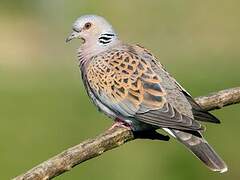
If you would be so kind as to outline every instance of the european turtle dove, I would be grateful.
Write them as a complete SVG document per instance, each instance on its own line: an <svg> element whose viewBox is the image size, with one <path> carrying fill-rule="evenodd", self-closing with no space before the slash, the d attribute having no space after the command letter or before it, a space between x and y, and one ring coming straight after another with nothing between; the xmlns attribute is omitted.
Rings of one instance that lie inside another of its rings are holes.
<svg viewBox="0 0 240 180"><path fill-rule="evenodd" d="M86 15L80 17L74 22L71 35L66 40L67 42L75 38L80 38L84 41L78 51L79 64L81 71L84 84L88 94L98 108L108 116L114 119L117 123L120 121L126 124L135 132L148 132L161 128L182 143L198 157L208 167L214 171L224 172L228 169L224 162L211 147L202 135L203 126L197 121L203 121L217 123L221 122L208 112L203 110L194 100L177 82L164 68L157 59L146 49L138 45L130 45L122 42L110 24L102 17L95 15Z"/></svg>

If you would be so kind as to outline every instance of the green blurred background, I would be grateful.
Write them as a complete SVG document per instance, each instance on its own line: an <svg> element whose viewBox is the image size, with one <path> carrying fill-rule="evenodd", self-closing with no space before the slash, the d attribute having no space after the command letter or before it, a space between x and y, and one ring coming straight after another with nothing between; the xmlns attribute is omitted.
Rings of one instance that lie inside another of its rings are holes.
<svg viewBox="0 0 240 180"><path fill-rule="evenodd" d="M104 16L111 22L122 39L128 42L142 44L153 52L184 87L190 91L193 96L205 95L210 92L232 87L239 86L240 82L240 22L240 0L206 0L202 1L184 0L131 0L112 1L102 0L80 0L76 1L70 0L1 0L0 5L0 139L0 179L8 179L17 175L69 147L79 143L85 139L96 136L110 126L112 122L96 110L85 93L80 77L75 53L80 41L75 41L68 45L64 41L71 29L71 25L76 18L84 14L98 14ZM99 157L82 164L71 171L60 176L55 179L89 179L93 180L106 179L123 180L121 179L139 180L152 179L172 180L179 179L210 180L240 179L239 131L240 121L240 104L212 112L223 121L221 125L207 124L208 130L204 133L208 140L227 163L230 170L224 174L215 173L210 171L181 145L174 140L167 142L140 140L128 143Z"/></svg>

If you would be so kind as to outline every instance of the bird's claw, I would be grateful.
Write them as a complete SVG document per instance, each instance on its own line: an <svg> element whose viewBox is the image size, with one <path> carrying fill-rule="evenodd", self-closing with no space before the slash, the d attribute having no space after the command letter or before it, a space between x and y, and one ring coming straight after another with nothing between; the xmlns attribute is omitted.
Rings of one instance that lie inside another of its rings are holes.
<svg viewBox="0 0 240 180"><path fill-rule="evenodd" d="M127 128L127 129L131 130L131 128L129 124L125 123L125 122L120 120L116 120L113 124L109 129L110 130L111 130L117 127Z"/></svg>

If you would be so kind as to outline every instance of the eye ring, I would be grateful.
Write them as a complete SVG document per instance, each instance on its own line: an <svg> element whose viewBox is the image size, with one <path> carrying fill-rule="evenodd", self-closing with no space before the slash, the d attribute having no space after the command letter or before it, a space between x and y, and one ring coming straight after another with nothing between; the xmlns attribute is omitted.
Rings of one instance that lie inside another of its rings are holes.
<svg viewBox="0 0 240 180"><path fill-rule="evenodd" d="M93 25L89 22L87 22L84 26L85 29L88 29Z"/></svg>

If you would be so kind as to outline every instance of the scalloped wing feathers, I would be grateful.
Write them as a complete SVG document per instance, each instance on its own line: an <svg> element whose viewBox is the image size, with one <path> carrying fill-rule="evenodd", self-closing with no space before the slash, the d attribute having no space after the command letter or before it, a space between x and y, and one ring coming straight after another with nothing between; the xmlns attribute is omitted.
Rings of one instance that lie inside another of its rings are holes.
<svg viewBox="0 0 240 180"><path fill-rule="evenodd" d="M198 130L202 129L200 124L194 120L191 110L191 106L172 78L169 75L148 51L139 46L133 46L123 45L120 47L112 49L92 58L87 67L86 75L89 86L99 101L115 113L127 118L133 118L142 122L160 127L165 127L183 130Z"/></svg>

